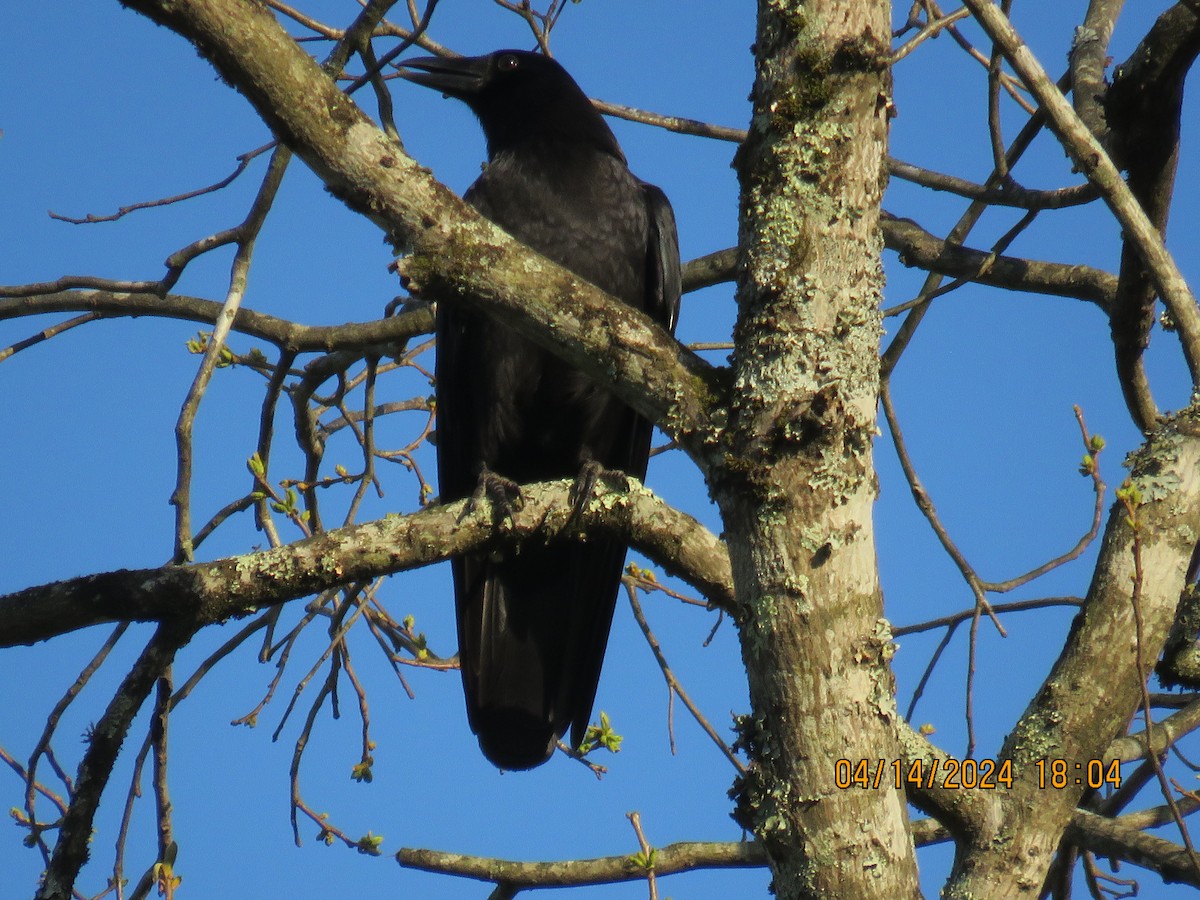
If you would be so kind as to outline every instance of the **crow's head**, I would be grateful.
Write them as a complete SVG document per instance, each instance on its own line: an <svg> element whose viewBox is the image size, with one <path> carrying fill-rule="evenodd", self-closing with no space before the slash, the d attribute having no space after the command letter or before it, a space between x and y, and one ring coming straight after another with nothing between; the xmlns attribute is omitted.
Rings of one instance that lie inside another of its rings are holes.
<svg viewBox="0 0 1200 900"><path fill-rule="evenodd" d="M425 57L402 62L402 76L412 82L438 90L467 104L480 120L492 155L530 141L569 141L587 143L623 159L623 155L611 131L584 93L561 65L552 59L537 53L517 50L501 50L484 56L447 58Z"/></svg>

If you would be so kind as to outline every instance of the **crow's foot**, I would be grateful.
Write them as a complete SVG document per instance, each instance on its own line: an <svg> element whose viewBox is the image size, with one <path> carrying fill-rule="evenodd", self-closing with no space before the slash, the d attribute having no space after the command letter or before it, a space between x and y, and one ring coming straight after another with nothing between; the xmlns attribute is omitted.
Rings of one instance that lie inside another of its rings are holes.
<svg viewBox="0 0 1200 900"><path fill-rule="evenodd" d="M510 524L515 524L515 513L524 508L524 500L519 484L488 469L486 465L482 465L475 490L466 503L460 522L467 516L473 514L485 499L490 505L493 513L493 522L498 524L507 518Z"/></svg>
<svg viewBox="0 0 1200 900"><path fill-rule="evenodd" d="M580 521L584 510L598 483L603 480L618 484L624 489L628 489L629 482L628 476L620 470L606 469L598 461L589 459L582 466L569 492L568 498L572 509L569 521L573 525Z"/></svg>

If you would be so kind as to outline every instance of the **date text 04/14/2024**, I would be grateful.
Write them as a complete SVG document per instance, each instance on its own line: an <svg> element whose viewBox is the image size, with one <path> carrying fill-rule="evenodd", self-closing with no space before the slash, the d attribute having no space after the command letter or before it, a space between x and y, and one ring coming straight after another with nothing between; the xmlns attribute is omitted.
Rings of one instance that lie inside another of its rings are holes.
<svg viewBox="0 0 1200 900"><path fill-rule="evenodd" d="M929 788L938 787L953 789L984 789L1011 788L1013 781L1013 765L1011 760L934 759L898 760L838 759L835 763L835 787L840 789L894 786L897 790L908 786ZM1043 758L1033 763L1040 788L1063 789L1074 786L1098 789L1107 785L1119 789L1121 782L1120 763L1116 760L1108 762L1097 759L1074 762L1063 759Z"/></svg>

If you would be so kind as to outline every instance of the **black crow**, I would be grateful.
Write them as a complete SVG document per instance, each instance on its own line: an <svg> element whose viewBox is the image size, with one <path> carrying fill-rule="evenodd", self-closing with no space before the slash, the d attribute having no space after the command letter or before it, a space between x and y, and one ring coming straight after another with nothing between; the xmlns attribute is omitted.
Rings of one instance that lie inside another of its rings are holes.
<svg viewBox="0 0 1200 900"><path fill-rule="evenodd" d="M474 58L421 58L405 62L407 79L464 101L478 117L487 140L488 164L464 196L479 212L525 244L673 330L681 291L677 235L672 209L662 191L633 177L613 133L569 74L554 60L531 52L506 50ZM469 721L485 756L501 769L528 769L544 763L569 727L572 747L579 747L588 725L623 568L626 546L618 540L595 536L583 541L530 542L502 553L470 555L453 561L461 666ZM442 302L437 309L437 445L441 501L468 498L487 472L521 483L578 476L598 466L645 478L652 424L578 370L484 315Z"/></svg>

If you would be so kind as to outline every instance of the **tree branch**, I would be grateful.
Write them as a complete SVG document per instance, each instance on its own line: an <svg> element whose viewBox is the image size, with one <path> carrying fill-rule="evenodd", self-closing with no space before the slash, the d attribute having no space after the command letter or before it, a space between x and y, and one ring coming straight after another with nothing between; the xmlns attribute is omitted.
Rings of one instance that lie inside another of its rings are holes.
<svg viewBox="0 0 1200 900"><path fill-rule="evenodd" d="M554 862L532 862L510 861L427 849L401 848L394 857L402 867L475 879L507 887L514 894L521 889L572 887L644 880L647 872L632 861L630 855ZM655 849L653 872L658 877L702 869L757 868L767 866L767 856L759 842L680 842ZM912 823L914 842L920 846L946 841L946 830L934 819L923 819Z"/></svg>
<svg viewBox="0 0 1200 900"><path fill-rule="evenodd" d="M1128 173L1129 188L1160 235L1165 236L1176 175L1184 81L1200 49L1200 16L1179 4L1161 16L1127 62L1118 69L1105 106L1111 132L1109 146ZM1111 329L1119 380L1129 409L1138 427L1147 432L1159 417L1142 360L1154 321L1156 291L1133 242L1123 241L1117 298L1112 308Z"/></svg>
<svg viewBox="0 0 1200 900"><path fill-rule="evenodd" d="M944 241L920 227L917 223L885 214L882 223L886 248L898 253L903 264L943 275L1010 290L1048 294L1084 300L1108 310L1116 291L1116 278L1108 272L1088 266L1039 261L998 255Z"/></svg>
<svg viewBox="0 0 1200 900"><path fill-rule="evenodd" d="M908 798L911 803L941 824L959 841L968 841L978 835L990 833L999 819L1000 802L995 790L972 790L948 788L921 783L908 785ZM915 761L922 761L922 772L935 772L939 769L945 770L945 763L952 759L951 755L935 745L905 722L897 722L898 741L906 769Z"/></svg>
<svg viewBox="0 0 1200 900"><path fill-rule="evenodd" d="M485 312L600 380L645 416L663 425L696 460L703 461L717 433L708 413L714 397L722 392L717 372L641 313L612 301L605 293L526 248L478 214L402 151L350 100L284 30L265 7L247 0L131 0L126 4L189 40L228 82L244 94L267 124L300 156L335 195L383 229L396 244L413 248L415 255L405 262L405 274L422 290L444 302L461 302Z"/></svg>
<svg viewBox="0 0 1200 900"><path fill-rule="evenodd" d="M627 487L596 494L575 521L569 493L573 482L565 480L523 486L524 507L496 526L487 507L466 515L467 501L431 507L412 514L329 531L289 545L195 565L106 572L29 588L0 598L0 647L29 644L95 624L119 621L167 622L182 621L201 627L341 585L423 566L469 551L534 539L545 540L587 529L616 534L669 571L685 579L714 604L735 615L728 556L722 542L691 517L672 508L632 478Z"/></svg>
<svg viewBox="0 0 1200 900"><path fill-rule="evenodd" d="M1200 887L1200 883L1188 851L1183 847L1167 840L1144 833L1117 820L1108 819L1082 810L1075 810L1065 835L1070 841L1099 855L1130 862L1154 871L1167 882L1178 882Z"/></svg>
<svg viewBox="0 0 1200 900"><path fill-rule="evenodd" d="M124 679L102 717L88 733L86 751L82 760L68 810L61 822L58 840L35 900L71 900L73 886L80 870L87 859L95 813L130 725L158 678L169 666L177 650L187 642L194 632L189 627L161 626Z"/></svg>
<svg viewBox="0 0 1200 900"><path fill-rule="evenodd" d="M83 311L96 314L96 318L156 316L212 325L221 313L222 303L187 295L158 293L150 290L135 291L100 285L101 278L67 277L50 282L0 286L0 321L42 314ZM377 321L329 326L303 325L240 307L231 329L269 342L284 350L296 352L328 352L340 349L362 349L368 346L402 341L433 331L433 311L428 305L415 305L398 315ZM688 293L713 284L732 281L735 258L732 248L700 257L683 264L683 292Z"/></svg>
<svg viewBox="0 0 1200 900"><path fill-rule="evenodd" d="M1172 621L1195 541L1195 523L1200 520L1200 418L1193 412L1165 422L1136 454L1124 502L1115 503L1107 524L1092 584L1057 662L1001 750L1000 757L1013 760L1014 784L1004 797L1003 819L993 833L977 834L974 858L959 868L946 893L962 897L1001 876L1008 883L1040 884L1057 848L1062 828L1083 795L1083 785L1048 792L1037 783L1037 760L1061 759L1070 764L1104 758L1112 740L1125 728L1142 692L1136 661L1151 662L1160 651ZM1140 575L1136 598L1130 597L1135 573ZM1135 520L1125 502L1135 505Z"/></svg>
<svg viewBox="0 0 1200 900"><path fill-rule="evenodd" d="M1127 240L1133 243L1176 322L1193 385L1200 386L1200 311L1195 298L1159 235L1104 149L1087 129L1000 9L990 0L964 0L979 23L997 45L1031 91L1046 114L1048 124L1079 169L1100 189L1102 196L1123 228Z"/></svg>
<svg viewBox="0 0 1200 900"><path fill-rule="evenodd" d="M1101 144L1105 142L1107 128L1104 112L1103 101L1106 90L1104 75L1107 51L1115 24L1124 4L1124 0L1091 0L1084 21L1076 30L1070 55L1071 94L1074 108L1081 121Z"/></svg>
<svg viewBox="0 0 1200 900"><path fill-rule="evenodd" d="M885 247L897 253L902 264L934 273L1010 290L1067 297L1094 303L1106 312L1111 308L1117 289L1117 276L1091 266L1050 262L995 254L954 243L935 236L910 219L899 218L884 212L881 219ZM736 276L737 248L728 248L691 261L684 273L686 291L716 284L733 281Z"/></svg>
<svg viewBox="0 0 1200 900"><path fill-rule="evenodd" d="M517 862L423 849L403 848L396 854L396 861L403 867L470 878L525 889L586 886L646 879L646 869L634 862L630 855L557 862ZM681 842L654 849L653 870L657 877L700 869L764 867L767 863L766 854L758 842Z"/></svg>
<svg viewBox="0 0 1200 900"><path fill-rule="evenodd" d="M433 330L433 312L429 306L419 306L388 318L366 322L327 326L303 325L245 308L239 309L232 325L234 331L269 342L283 350L294 352L331 352L337 350L360 350L372 346L400 343ZM223 304L202 298L176 294L159 295L147 292L126 292L106 290L66 290L39 291L0 302L0 320L50 313L83 311L94 312L105 318L155 316L212 325L220 314Z"/></svg>

